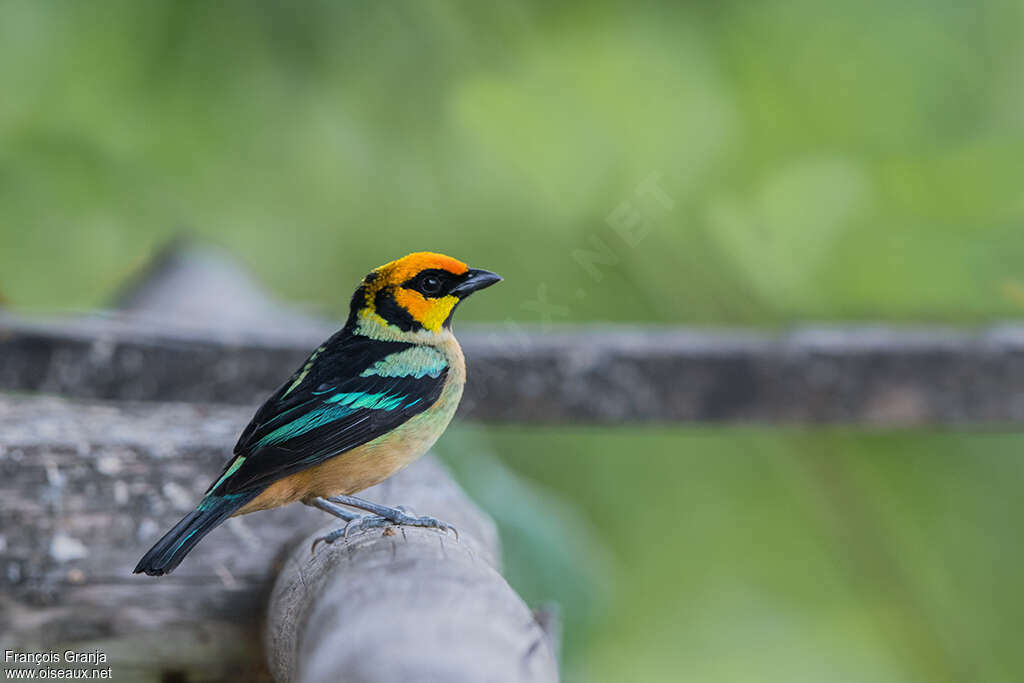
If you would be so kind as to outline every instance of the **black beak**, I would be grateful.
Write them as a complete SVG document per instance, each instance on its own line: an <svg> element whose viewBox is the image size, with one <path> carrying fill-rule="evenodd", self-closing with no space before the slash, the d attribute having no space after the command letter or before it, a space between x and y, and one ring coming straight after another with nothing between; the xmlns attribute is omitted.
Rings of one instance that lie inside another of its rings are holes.
<svg viewBox="0 0 1024 683"><path fill-rule="evenodd" d="M470 269L464 276L465 279L449 292L461 299L465 298L474 292L483 289L501 281L503 278L492 272L480 269Z"/></svg>

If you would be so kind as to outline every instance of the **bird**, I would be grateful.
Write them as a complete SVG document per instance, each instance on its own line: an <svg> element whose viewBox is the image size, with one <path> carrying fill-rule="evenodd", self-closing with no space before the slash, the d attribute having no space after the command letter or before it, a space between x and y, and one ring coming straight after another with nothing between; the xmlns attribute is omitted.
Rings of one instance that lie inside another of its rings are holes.
<svg viewBox="0 0 1024 683"><path fill-rule="evenodd" d="M302 501L342 520L345 525L316 540L331 543L355 530L378 528L395 524L457 531L449 524L430 516L414 517L402 507L389 507L353 495L382 481L424 454L445 431L461 399L466 375L464 355L451 327L454 311L465 298L503 279L493 272L468 267L464 262L437 252L415 252L370 271L353 294L345 326L316 348L296 371L266 400L240 435L231 457L196 507L162 537L139 561L133 572L156 576L172 572L204 536L230 517Z"/></svg>

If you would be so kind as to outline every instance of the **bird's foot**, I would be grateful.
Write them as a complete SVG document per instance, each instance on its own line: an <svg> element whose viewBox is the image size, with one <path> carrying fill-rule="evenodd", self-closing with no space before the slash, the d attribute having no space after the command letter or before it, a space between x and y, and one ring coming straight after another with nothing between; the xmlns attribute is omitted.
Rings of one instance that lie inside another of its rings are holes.
<svg viewBox="0 0 1024 683"><path fill-rule="evenodd" d="M429 516L418 517L407 514L402 510L399 514L387 517L376 515L369 515L358 517L347 522L346 525L314 540L311 548L314 553L318 543L323 542L329 545L340 538L347 539L352 532L363 531L378 528L390 527L395 525L404 526L412 526L437 529L446 533L450 530L455 536L455 540L459 541L459 535L457 530L453 525Z"/></svg>
<svg viewBox="0 0 1024 683"><path fill-rule="evenodd" d="M400 514L386 517L377 515L370 515L361 517L348 523L344 530L344 534L347 538L349 531L377 528L390 525L411 526L437 529L446 533L452 531L457 541L459 537L457 529L451 524L430 516L414 516L407 513L404 508L399 506L395 509L400 511Z"/></svg>

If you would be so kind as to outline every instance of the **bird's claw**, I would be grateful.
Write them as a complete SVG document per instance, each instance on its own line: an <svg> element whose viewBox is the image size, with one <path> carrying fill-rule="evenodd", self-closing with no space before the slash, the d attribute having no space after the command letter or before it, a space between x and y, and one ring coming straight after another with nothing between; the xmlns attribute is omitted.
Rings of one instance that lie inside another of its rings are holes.
<svg viewBox="0 0 1024 683"><path fill-rule="evenodd" d="M393 521L397 524L407 526L414 526L437 529L446 533L449 531L453 532L457 542L459 539L459 534L457 529L453 525L433 517L425 516L415 517L404 513L401 517Z"/></svg>
<svg viewBox="0 0 1024 683"><path fill-rule="evenodd" d="M323 542L329 545L333 543L340 536L339 532L343 532L343 529L339 530L336 530L326 535L318 537L311 543L311 554L315 555L316 548L319 543Z"/></svg>
<svg viewBox="0 0 1024 683"><path fill-rule="evenodd" d="M318 543L323 542L329 545L340 538L348 539L349 535L354 531L362 531L395 525L404 526L413 526L437 529L446 533L450 531L454 534L456 541L460 541L458 530L452 525L430 516L415 517L403 513L392 519L376 515L369 515L358 517L350 521L344 526L314 540L311 550L314 554Z"/></svg>
<svg viewBox="0 0 1024 683"><path fill-rule="evenodd" d="M418 526L428 528L433 528L443 532L447 535L450 530L453 533L457 542L459 541L459 533L456 527L448 523L428 516L413 518L414 522L403 521L399 523L411 526Z"/></svg>

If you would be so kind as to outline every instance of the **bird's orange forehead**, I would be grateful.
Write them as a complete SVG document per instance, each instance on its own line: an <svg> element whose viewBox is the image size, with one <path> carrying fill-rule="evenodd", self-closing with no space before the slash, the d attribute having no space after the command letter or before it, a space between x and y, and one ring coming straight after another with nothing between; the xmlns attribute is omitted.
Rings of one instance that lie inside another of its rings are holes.
<svg viewBox="0 0 1024 683"><path fill-rule="evenodd" d="M464 275L468 270L468 265L456 259L443 254L431 252L415 252L379 267L373 271L373 280L383 286L403 283L425 269L439 269L448 271L455 275Z"/></svg>

